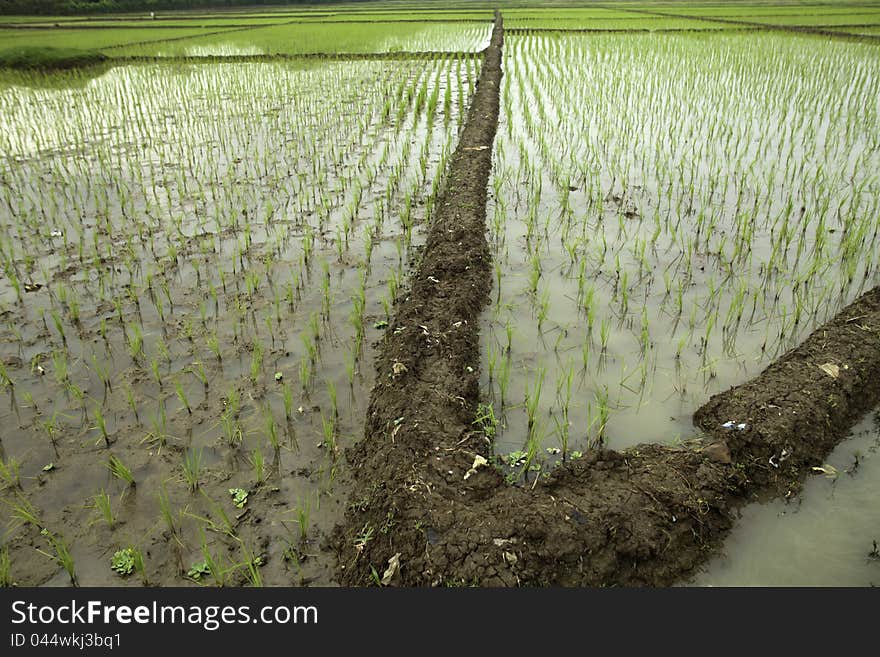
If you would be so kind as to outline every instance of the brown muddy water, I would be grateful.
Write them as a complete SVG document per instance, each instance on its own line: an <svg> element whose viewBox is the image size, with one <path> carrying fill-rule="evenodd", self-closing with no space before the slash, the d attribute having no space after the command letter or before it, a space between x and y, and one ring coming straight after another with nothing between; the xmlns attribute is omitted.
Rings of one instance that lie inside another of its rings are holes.
<svg viewBox="0 0 880 657"><path fill-rule="evenodd" d="M341 517L348 496L343 449L359 438L373 375L373 347L422 233L478 73L478 58L449 56L431 61L286 64L159 65L119 67L83 84L74 74L22 85L8 81L0 89L0 160L3 275L0 279L0 357L4 366L0 416L2 549L10 552L10 580L22 585L68 585L72 579L62 565L66 547L81 585L332 584L335 564L323 541ZM146 569L123 577L110 567L117 550L140 549ZM131 486L107 467L112 454L131 472Z"/></svg>

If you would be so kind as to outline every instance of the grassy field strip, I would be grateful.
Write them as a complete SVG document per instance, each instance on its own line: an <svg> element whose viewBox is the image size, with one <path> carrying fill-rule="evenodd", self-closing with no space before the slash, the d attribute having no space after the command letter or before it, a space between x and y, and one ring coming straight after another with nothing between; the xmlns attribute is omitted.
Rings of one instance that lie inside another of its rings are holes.
<svg viewBox="0 0 880 657"><path fill-rule="evenodd" d="M62 29L36 30L5 29L0 31L0 40L5 48L28 47L44 47L94 49L98 50L123 46L132 43L145 43L195 37L204 35L205 31L201 29L188 29L170 28L166 30L151 29L147 30L136 29L98 30L91 34L81 30L66 30ZM219 34L227 30L218 30L212 34Z"/></svg>
<svg viewBox="0 0 880 657"><path fill-rule="evenodd" d="M134 56L174 56L234 54L298 54L321 53L420 52L441 50L477 52L486 47L491 27L491 23L455 24L427 24L415 30L410 24L386 23L353 26L342 23L334 24L295 24L250 29L247 34L198 36L168 44L160 43L122 47L114 50L113 55Z"/></svg>

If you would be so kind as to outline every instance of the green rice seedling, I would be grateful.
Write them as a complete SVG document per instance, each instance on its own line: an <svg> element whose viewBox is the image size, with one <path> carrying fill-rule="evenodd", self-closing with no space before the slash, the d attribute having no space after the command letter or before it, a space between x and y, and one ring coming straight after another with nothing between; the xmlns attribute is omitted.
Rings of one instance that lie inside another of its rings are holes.
<svg viewBox="0 0 880 657"><path fill-rule="evenodd" d="M206 392L209 387L209 381L203 365L200 361L194 361L186 371L194 375L202 384Z"/></svg>
<svg viewBox="0 0 880 657"><path fill-rule="evenodd" d="M10 377L5 365L0 358L0 384L4 388L8 387L10 388L14 388L15 383L13 379Z"/></svg>
<svg viewBox="0 0 880 657"><path fill-rule="evenodd" d="M178 398L181 402L189 415L192 415L192 410L185 392L182 386L179 381L175 381L174 384L175 392Z"/></svg>
<svg viewBox="0 0 880 657"><path fill-rule="evenodd" d="M130 331L127 334L129 351L132 361L137 365L144 356L143 347L143 336L139 325L133 324Z"/></svg>
<svg viewBox="0 0 880 657"><path fill-rule="evenodd" d="M15 585L11 572L11 562L8 545L4 545L0 550L0 588L8 588Z"/></svg>
<svg viewBox="0 0 880 657"><path fill-rule="evenodd" d="M210 517L205 517L186 511L183 513L201 522L209 530L221 533L232 538L236 538L235 524L229 517L221 505L215 502L204 490L199 490L208 505L211 513L217 519L215 520Z"/></svg>
<svg viewBox="0 0 880 657"><path fill-rule="evenodd" d="M170 534L176 541L180 545L182 545L180 534L180 526L176 521L172 512L170 502L164 482L161 485L157 498L160 510L160 514Z"/></svg>
<svg viewBox="0 0 880 657"><path fill-rule="evenodd" d="M301 543L305 543L307 540L309 528L311 505L309 498L306 498L299 501L294 510L299 527L299 538Z"/></svg>
<svg viewBox="0 0 880 657"><path fill-rule="evenodd" d="M222 353L216 333L212 333L206 337L206 342L208 347L215 356L218 362L222 362Z"/></svg>
<svg viewBox="0 0 880 657"><path fill-rule="evenodd" d="M186 449L181 467L184 480L188 486L190 491L194 492L199 489L203 454L201 448L196 449Z"/></svg>
<svg viewBox="0 0 880 657"><path fill-rule="evenodd" d="M88 506L96 511L99 517L105 521L108 527L112 530L116 523L116 519L112 507L111 499L103 488L93 497L91 502Z"/></svg>
<svg viewBox="0 0 880 657"><path fill-rule="evenodd" d="M134 488L136 485L132 472L117 456L111 454L108 460L107 466L113 476L126 483L127 487Z"/></svg>
<svg viewBox="0 0 880 657"><path fill-rule="evenodd" d="M545 373L545 370L542 368L537 371L532 387L526 386L525 404L528 420L528 428L530 433L534 426L541 395Z"/></svg>
<svg viewBox="0 0 880 657"><path fill-rule="evenodd" d="M39 530L43 530L43 524L39 517L38 512L28 499L20 493L16 493L15 501L3 501L11 508L11 514L12 526L15 527L26 525L31 525Z"/></svg>
<svg viewBox="0 0 880 657"><path fill-rule="evenodd" d="M255 484L258 485L262 484L265 480L265 466L264 457L259 447L256 447L251 453L250 462L254 470L254 474Z"/></svg>
<svg viewBox="0 0 880 657"><path fill-rule="evenodd" d="M275 461L278 462L280 458L280 453L281 445L276 424L270 407L267 405L264 410L264 419L267 437L273 449Z"/></svg>
<svg viewBox="0 0 880 657"><path fill-rule="evenodd" d="M476 416L474 422L487 438L492 439L495 437L499 422L495 415L493 404L479 403L477 409Z"/></svg>
<svg viewBox="0 0 880 657"><path fill-rule="evenodd" d="M74 559L65 540L61 536L46 532L46 537L54 554L38 549L37 551L55 561L66 571L73 586L78 586L76 573Z"/></svg>
<svg viewBox="0 0 880 657"><path fill-rule="evenodd" d="M235 448L241 445L243 438L243 432L234 415L228 409L221 414L220 419L221 425L223 429L227 444L231 447Z"/></svg>
<svg viewBox="0 0 880 657"><path fill-rule="evenodd" d="M150 366L153 377L160 389L161 390L163 384L162 379L160 372L159 362L157 358L152 358L150 362Z"/></svg>
<svg viewBox="0 0 880 657"><path fill-rule="evenodd" d="M291 386L285 382L282 386L282 396L285 414L285 418L287 422L291 422L293 415L293 391Z"/></svg>
<svg viewBox="0 0 880 657"><path fill-rule="evenodd" d="M323 439L322 446L328 449L331 456L335 458L338 450L337 441L337 433L336 424L333 418L325 418L322 411L321 418Z"/></svg>
<svg viewBox="0 0 880 657"><path fill-rule="evenodd" d="M97 444L103 439L106 447L110 448L110 440L104 415L99 404L95 404L93 408L93 414L97 424L97 428L101 431L101 436L96 443Z"/></svg>
<svg viewBox="0 0 880 657"><path fill-rule="evenodd" d="M0 460L0 479L6 488L16 488L21 489L20 474L19 472L20 464L14 457L10 457L7 461Z"/></svg>
<svg viewBox="0 0 880 657"><path fill-rule="evenodd" d="M246 576L251 585L255 587L263 587L263 582L259 568L263 565L263 558L258 555L254 555L252 551L248 548L243 540L238 538L244 559L242 566L244 567Z"/></svg>
<svg viewBox="0 0 880 657"><path fill-rule="evenodd" d="M608 421L610 415L609 408L608 391L604 386L603 389L595 392L595 400L597 404L597 416L595 420L598 424L594 444L600 446L604 445L606 438L605 434Z"/></svg>
<svg viewBox="0 0 880 657"><path fill-rule="evenodd" d="M213 580L215 586L222 587L226 585L227 578L230 568L224 561L221 553L214 555L208 546L206 537L204 531L200 529L200 548L203 559L203 564L207 572ZM190 569L190 576L199 581L200 577L193 577L193 569Z"/></svg>
<svg viewBox="0 0 880 657"><path fill-rule="evenodd" d="M61 338L62 342L66 347L67 341L66 336L61 318L57 311L53 309L49 312L53 320L53 323Z"/></svg>

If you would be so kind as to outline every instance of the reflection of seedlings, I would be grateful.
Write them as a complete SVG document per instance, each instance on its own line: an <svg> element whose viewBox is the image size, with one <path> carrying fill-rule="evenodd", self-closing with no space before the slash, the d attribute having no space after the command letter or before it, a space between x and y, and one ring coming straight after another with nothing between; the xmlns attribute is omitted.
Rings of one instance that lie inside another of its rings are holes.
<svg viewBox="0 0 880 657"><path fill-rule="evenodd" d="M264 417L267 436L274 452L274 457L276 462L279 461L281 445L276 424L270 407L267 405L264 411Z"/></svg>

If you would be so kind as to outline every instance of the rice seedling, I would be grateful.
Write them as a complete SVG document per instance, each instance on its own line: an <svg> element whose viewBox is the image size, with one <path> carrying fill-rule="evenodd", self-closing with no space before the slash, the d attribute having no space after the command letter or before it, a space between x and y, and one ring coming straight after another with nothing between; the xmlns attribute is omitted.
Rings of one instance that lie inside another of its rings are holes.
<svg viewBox="0 0 880 657"><path fill-rule="evenodd" d="M16 488L21 489L20 472L20 464L14 457L10 457L5 461L0 458L0 479L6 488Z"/></svg>
<svg viewBox="0 0 880 657"><path fill-rule="evenodd" d="M130 469L116 456L112 454L108 458L107 466L113 476L122 481L130 488L134 488L136 484L134 477Z"/></svg>
<svg viewBox="0 0 880 657"><path fill-rule="evenodd" d="M112 530L116 523L116 518L113 511L110 497L103 488L99 492L92 497L92 501L88 506L96 511L97 515L106 522L107 526Z"/></svg>
<svg viewBox="0 0 880 657"><path fill-rule="evenodd" d="M0 550L0 587L6 588L16 585L12 575L11 559L10 558L8 545L4 545Z"/></svg>
<svg viewBox="0 0 880 657"><path fill-rule="evenodd" d="M263 454L259 447L256 447L251 453L250 462L254 471L254 480L256 485L261 485L265 480L265 463Z"/></svg>
<svg viewBox="0 0 880 657"><path fill-rule="evenodd" d="M54 554L37 548L37 551L55 561L66 571L73 586L78 586L74 559L65 540L59 535L46 531L44 534Z"/></svg>
<svg viewBox="0 0 880 657"><path fill-rule="evenodd" d="M10 515L12 528L30 525L39 530L43 530L43 524L39 516L39 513L26 497L17 492L14 501L3 500L5 504L10 507L11 513Z"/></svg>
<svg viewBox="0 0 880 657"><path fill-rule="evenodd" d="M172 511L170 502L164 481L160 487L157 497L160 510L160 515L171 537L181 546L182 542L180 535L180 524L176 521Z"/></svg>
<svg viewBox="0 0 880 657"><path fill-rule="evenodd" d="M202 466L203 454L201 448L195 449L187 449L184 453L183 460L181 466L183 478L190 491L194 492L199 489Z"/></svg>

